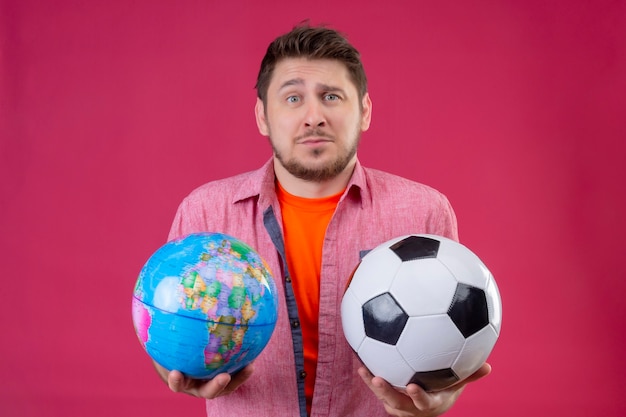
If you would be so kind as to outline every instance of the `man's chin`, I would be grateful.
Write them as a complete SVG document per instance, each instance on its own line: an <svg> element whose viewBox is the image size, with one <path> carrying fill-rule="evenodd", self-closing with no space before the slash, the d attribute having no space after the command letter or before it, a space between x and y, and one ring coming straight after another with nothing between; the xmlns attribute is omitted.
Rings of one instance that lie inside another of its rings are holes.
<svg viewBox="0 0 626 417"><path fill-rule="evenodd" d="M333 179L341 173L345 169L345 165L329 164L330 163L322 164L291 164L283 165L288 172L295 177L303 180L315 182L321 182Z"/></svg>

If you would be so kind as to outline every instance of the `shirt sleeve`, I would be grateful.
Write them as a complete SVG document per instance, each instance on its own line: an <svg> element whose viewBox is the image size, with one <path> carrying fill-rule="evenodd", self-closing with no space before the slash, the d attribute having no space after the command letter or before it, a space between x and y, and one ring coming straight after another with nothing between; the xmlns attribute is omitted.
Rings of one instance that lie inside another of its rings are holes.
<svg viewBox="0 0 626 417"><path fill-rule="evenodd" d="M448 199L443 195L441 195L441 201L440 199L439 209L437 210L438 216L438 229L440 230L437 234L441 235L448 238L452 239L458 242L459 240L458 228L457 219L454 211Z"/></svg>
<svg viewBox="0 0 626 417"><path fill-rule="evenodd" d="M188 203L187 198L181 202L178 208L171 226L168 237L168 242L179 238L187 234L186 229L188 229L186 226L186 222L188 222L187 215L188 211Z"/></svg>

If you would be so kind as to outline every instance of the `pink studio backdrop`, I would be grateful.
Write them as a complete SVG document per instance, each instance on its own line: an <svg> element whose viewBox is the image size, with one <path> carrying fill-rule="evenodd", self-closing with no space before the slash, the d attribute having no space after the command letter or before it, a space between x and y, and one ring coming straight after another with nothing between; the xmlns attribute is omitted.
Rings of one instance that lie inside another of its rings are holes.
<svg viewBox="0 0 626 417"><path fill-rule="evenodd" d="M193 188L209 180L256 168L270 156L266 140L257 133L253 115L255 77L265 48L272 39L305 18L344 30L363 54L374 104L373 124L362 140L361 162L430 184L448 195L457 212L462 241L479 254L497 277L504 303L503 333L492 355L493 375L467 389L449 416L625 416L626 402L620 388L625 374L623 216L625 211L626 7L624 1L446 1L366 2L140 1L1 0L0 9L0 249L2 280L0 311L0 416L138 416L204 415L202 401L170 393L155 375L133 332L129 301L136 276L147 257L164 242L178 202Z"/></svg>

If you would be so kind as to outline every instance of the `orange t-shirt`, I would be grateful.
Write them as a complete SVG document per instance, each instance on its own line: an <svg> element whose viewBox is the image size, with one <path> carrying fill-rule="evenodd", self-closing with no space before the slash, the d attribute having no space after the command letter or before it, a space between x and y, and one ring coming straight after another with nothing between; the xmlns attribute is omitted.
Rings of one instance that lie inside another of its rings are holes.
<svg viewBox="0 0 626 417"><path fill-rule="evenodd" d="M319 281L320 277L323 241L327 227L343 192L328 197L311 199L292 195L285 191L277 181L277 194L281 209L284 232L285 248L288 267L290 272L297 305L303 339L305 370L306 374L305 383L305 390L308 412L310 413L315 381L318 350Z"/></svg>

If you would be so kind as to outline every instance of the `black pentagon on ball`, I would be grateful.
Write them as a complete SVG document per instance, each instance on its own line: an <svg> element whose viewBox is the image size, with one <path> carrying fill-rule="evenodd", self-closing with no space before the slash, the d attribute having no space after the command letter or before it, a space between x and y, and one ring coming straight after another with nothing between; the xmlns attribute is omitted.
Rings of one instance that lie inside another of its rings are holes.
<svg viewBox="0 0 626 417"><path fill-rule="evenodd" d="M392 345L395 345L404 329L408 316L402 308L398 304L391 294L387 292L374 297L362 305L364 327L366 335L372 339Z"/></svg>
<svg viewBox="0 0 626 417"><path fill-rule="evenodd" d="M428 258L436 258L439 249L440 241L427 237L411 235L393 244L390 248L403 262Z"/></svg>
<svg viewBox="0 0 626 417"><path fill-rule="evenodd" d="M437 391L448 387L459 381L459 378L452 369L448 368L445 369L421 372L416 372L408 383L414 383L418 385L426 391Z"/></svg>
<svg viewBox="0 0 626 417"><path fill-rule="evenodd" d="M448 315L462 334L466 338L474 334L489 324L489 314L486 296L483 290L463 283L459 283L448 311Z"/></svg>

